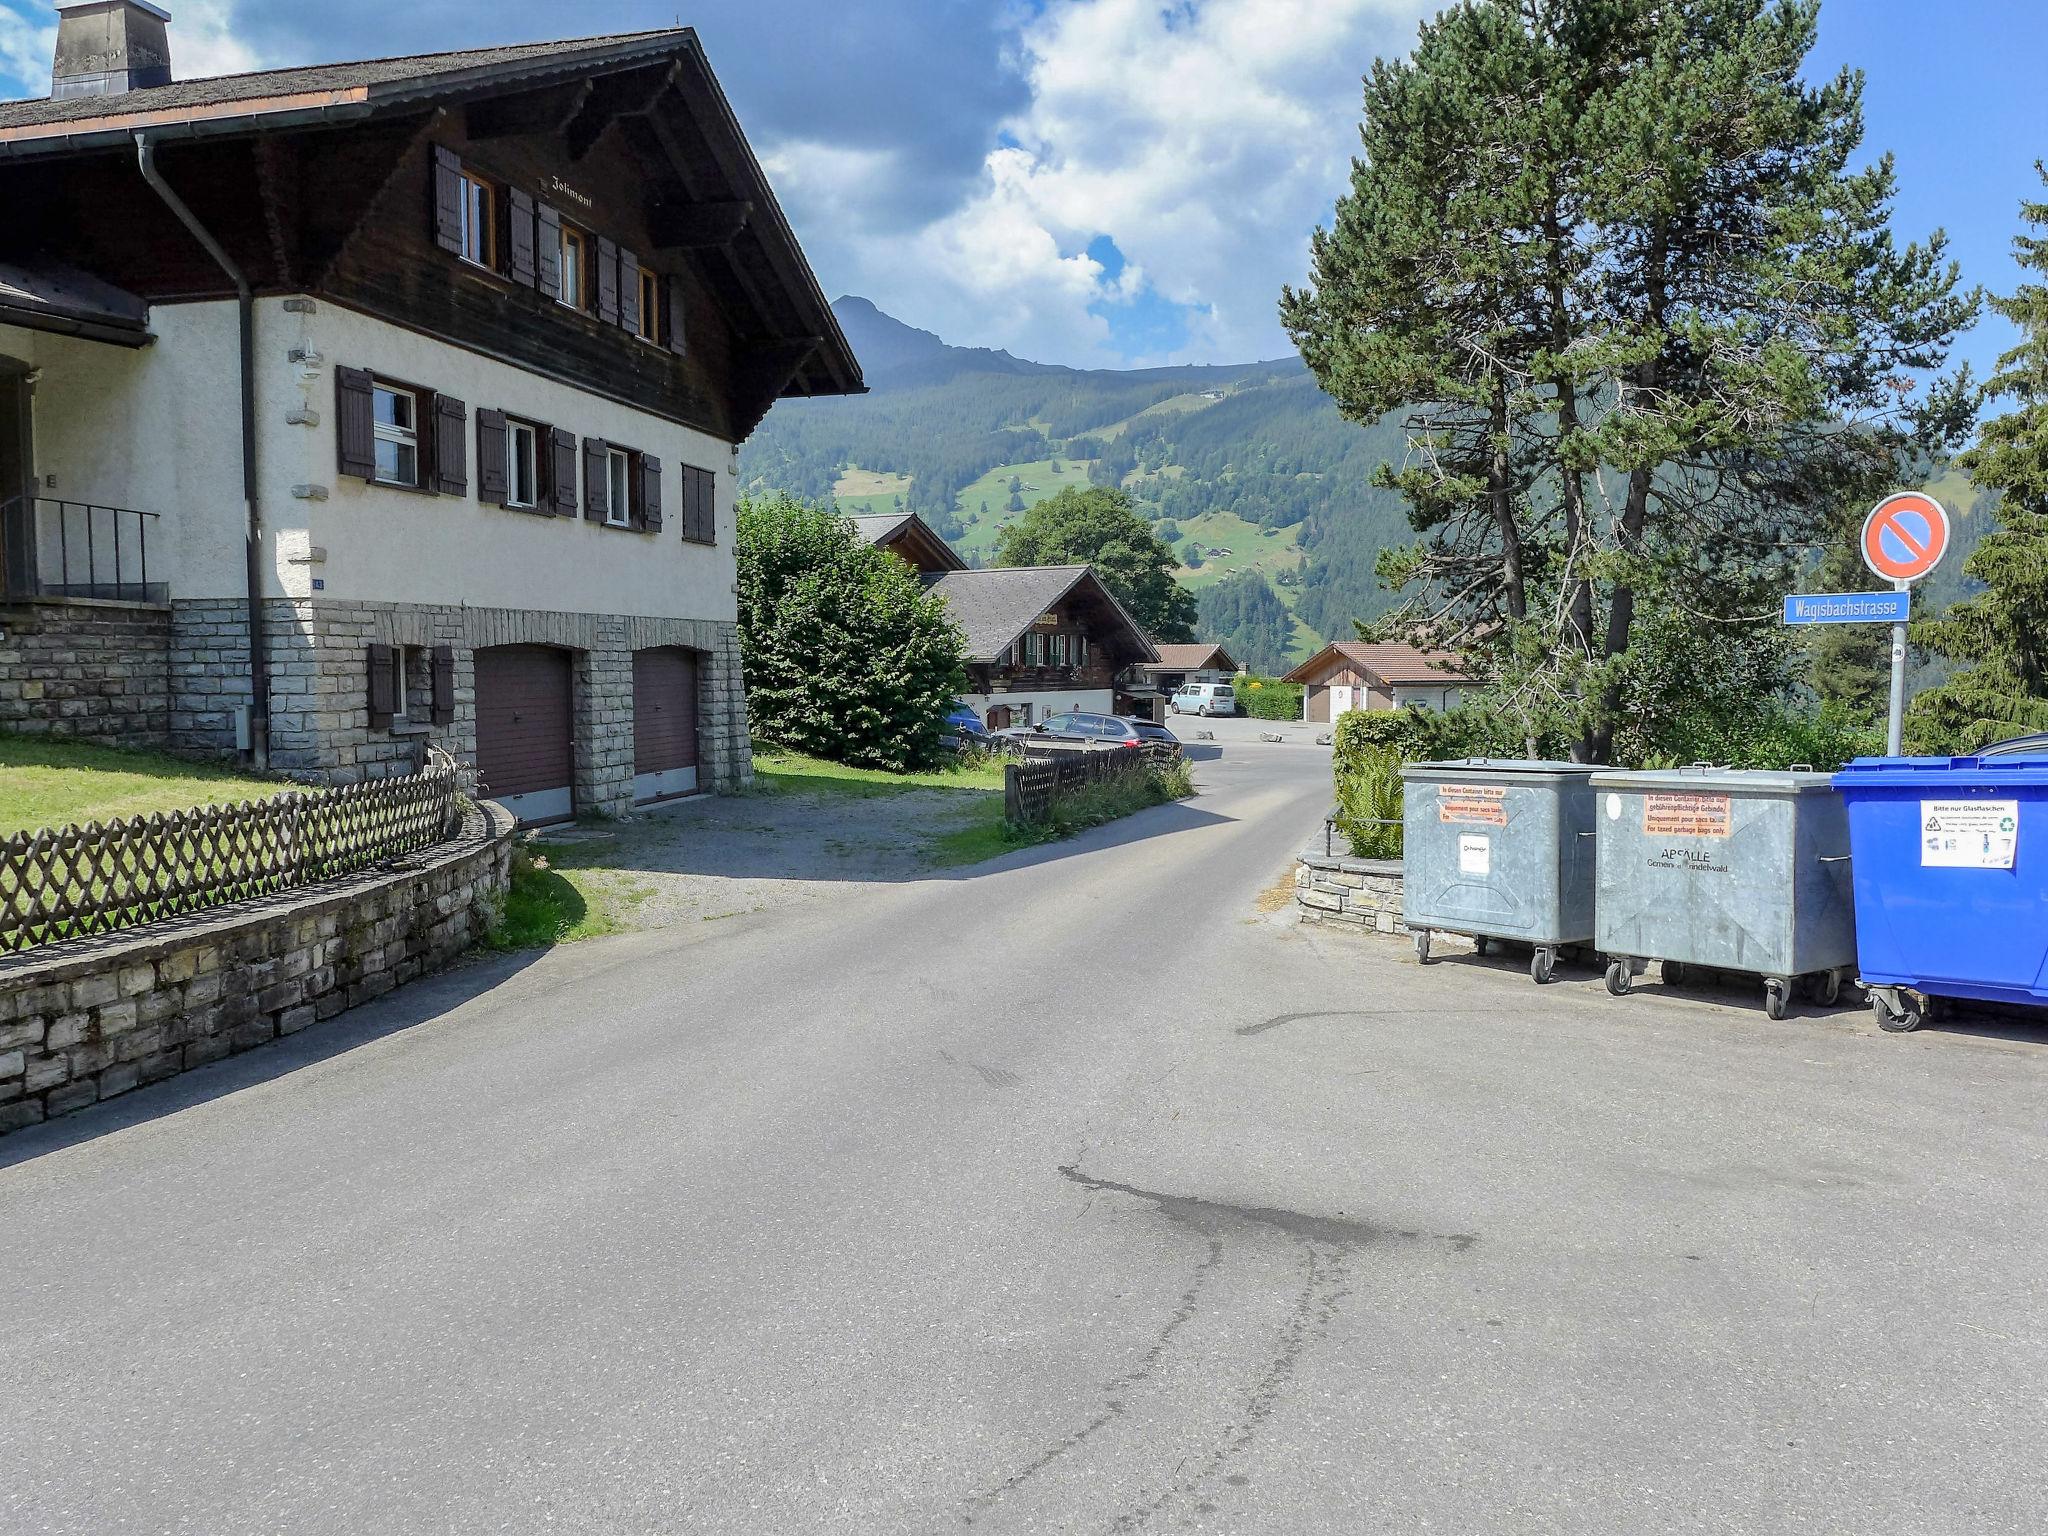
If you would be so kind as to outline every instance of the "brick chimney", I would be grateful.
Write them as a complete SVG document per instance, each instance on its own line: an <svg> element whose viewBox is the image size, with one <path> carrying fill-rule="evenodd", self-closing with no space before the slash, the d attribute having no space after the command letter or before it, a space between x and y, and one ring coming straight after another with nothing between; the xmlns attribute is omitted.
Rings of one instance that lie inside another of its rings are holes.
<svg viewBox="0 0 2048 1536"><path fill-rule="evenodd" d="M167 27L170 13L147 0L55 0L60 19L53 66L52 99L122 94L129 90L171 84L172 77Z"/></svg>

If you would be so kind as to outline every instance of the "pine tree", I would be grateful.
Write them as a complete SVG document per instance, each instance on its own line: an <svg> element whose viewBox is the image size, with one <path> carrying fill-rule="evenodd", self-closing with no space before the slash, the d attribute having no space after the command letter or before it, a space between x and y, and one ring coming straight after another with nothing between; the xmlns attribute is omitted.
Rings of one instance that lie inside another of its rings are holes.
<svg viewBox="0 0 2048 1536"><path fill-rule="evenodd" d="M1960 666L1948 682L1917 697L1906 724L1913 751L1970 751L2022 734L2048 731L2048 283L2023 283L2011 297L1992 299L1992 307L2020 330L2023 340L2002 356L1986 388L1992 397L2012 401L2015 408L1985 424L1977 444L1958 459L1979 486L1999 493L1998 528L1984 537L1964 568L1985 585L1984 591L1952 607L1945 616L1913 625L1912 641ZM2014 240L2016 260L2030 272L2048 273L2048 200L2022 204L2022 218L2034 231ZM2036 167L2048 184L2048 168Z"/></svg>
<svg viewBox="0 0 2048 1536"><path fill-rule="evenodd" d="M1365 86L1364 148L1332 227L1314 237L1312 288L1283 293L1281 315L1318 382L1361 425L1404 410L1413 452L1382 480L1403 492L1420 542L1382 558L1381 580L1410 593L1397 625L1416 639L1474 649L1499 680L1495 703L1583 759L1605 760L1638 706L1630 690L1665 667L1654 646L1673 626L1637 624L1639 606L1670 609L1741 648L1838 506L1868 499L1923 445L1953 437L1968 419L1966 384L1945 380L1902 402L1894 381L1942 367L1951 338L1976 312L1938 233L1923 246L1896 245L1887 224L1895 187L1889 158L1853 170L1861 135L1860 76L1809 86L1799 72L1814 42L1818 0L1462 0L1425 25L1411 59L1377 63ZM1704 700L1718 685L1711 669L1693 683Z"/></svg>

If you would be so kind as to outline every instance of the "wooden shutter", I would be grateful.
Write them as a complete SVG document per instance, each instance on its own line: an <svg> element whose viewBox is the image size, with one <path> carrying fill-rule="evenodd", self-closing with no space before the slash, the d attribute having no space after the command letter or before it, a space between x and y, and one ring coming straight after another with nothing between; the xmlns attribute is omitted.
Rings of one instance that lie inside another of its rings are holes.
<svg viewBox="0 0 2048 1536"><path fill-rule="evenodd" d="M440 494L463 495L467 493L467 407L463 401L445 395L435 394L428 397L432 403L433 430L431 447L433 472L429 487Z"/></svg>
<svg viewBox="0 0 2048 1536"><path fill-rule="evenodd" d="M556 208L541 202L536 207L536 245L535 256L536 286L543 296L553 299L561 297L561 216Z"/></svg>
<svg viewBox="0 0 2048 1536"><path fill-rule="evenodd" d="M687 540L709 544L715 543L715 475L710 471L685 465L682 469L682 537Z"/></svg>
<svg viewBox="0 0 2048 1536"><path fill-rule="evenodd" d="M367 647L369 725L373 728L389 727L398 709L396 669L397 649L392 645L373 643Z"/></svg>
<svg viewBox="0 0 2048 1536"><path fill-rule="evenodd" d="M640 279L638 258L634 253L622 247L618 250L619 292L619 325L626 331L637 334L640 326Z"/></svg>
<svg viewBox="0 0 2048 1536"><path fill-rule="evenodd" d="M639 525L649 532L660 532L663 525L661 498L662 464L658 457L643 453L639 458Z"/></svg>
<svg viewBox="0 0 2048 1536"><path fill-rule="evenodd" d="M476 412L477 430L477 463L478 501L503 507L509 498L509 436L507 418L502 411L481 408Z"/></svg>
<svg viewBox="0 0 2048 1536"><path fill-rule="evenodd" d="M578 511L577 482L577 439L575 434L563 428L552 428L548 435L550 446L550 463L549 470L554 513L558 516L574 518Z"/></svg>
<svg viewBox="0 0 2048 1536"><path fill-rule="evenodd" d="M453 647L443 644L433 648L431 660L432 693L431 697L432 723L437 726L447 726L454 721L455 663Z"/></svg>
<svg viewBox="0 0 2048 1536"><path fill-rule="evenodd" d="M585 438L583 442L584 514L587 520L605 522L609 512L609 491L606 458L608 445L604 440Z"/></svg>
<svg viewBox="0 0 2048 1536"><path fill-rule="evenodd" d="M506 250L508 254L508 274L514 282L530 287L536 285L535 206L532 196L519 188L508 188L505 197L508 213Z"/></svg>
<svg viewBox="0 0 2048 1536"><path fill-rule="evenodd" d="M462 181L460 160L444 146L434 145L433 150L433 187L435 236L437 244L447 251L460 255L462 251Z"/></svg>
<svg viewBox="0 0 2048 1536"><path fill-rule="evenodd" d="M336 367L335 372L338 473L368 480L375 478L373 403L373 377L367 370Z"/></svg>
<svg viewBox="0 0 2048 1536"><path fill-rule="evenodd" d="M598 237L595 242L596 258L596 316L602 323L619 324L619 252L614 242L604 237Z"/></svg>
<svg viewBox="0 0 2048 1536"><path fill-rule="evenodd" d="M685 315L686 293L683 278L672 275L665 280L666 299L663 331L665 343L672 352L682 354L687 351Z"/></svg>

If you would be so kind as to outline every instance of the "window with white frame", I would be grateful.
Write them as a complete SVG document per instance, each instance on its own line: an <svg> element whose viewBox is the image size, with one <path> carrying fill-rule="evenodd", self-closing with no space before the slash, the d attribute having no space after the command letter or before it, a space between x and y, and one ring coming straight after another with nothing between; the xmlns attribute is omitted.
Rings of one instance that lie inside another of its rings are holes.
<svg viewBox="0 0 2048 1536"><path fill-rule="evenodd" d="M538 505L540 494L540 432L534 425L516 420L507 422L506 506L513 508L530 509Z"/></svg>
<svg viewBox="0 0 2048 1536"><path fill-rule="evenodd" d="M587 242L581 231L565 224L560 228L560 280L559 301L570 308L587 309L585 286L585 257Z"/></svg>
<svg viewBox="0 0 2048 1536"><path fill-rule="evenodd" d="M462 257L474 264L495 270L497 264L496 217L496 190L490 183L465 169L460 175L460 222L459 237Z"/></svg>
<svg viewBox="0 0 2048 1536"><path fill-rule="evenodd" d="M373 404L372 413L375 477L378 482L415 488L420 485L418 397L414 392L377 382L372 389Z"/></svg>
<svg viewBox="0 0 2048 1536"><path fill-rule="evenodd" d="M606 524L617 527L630 525L632 479L631 470L631 454L626 450L611 447L606 454L607 496Z"/></svg>

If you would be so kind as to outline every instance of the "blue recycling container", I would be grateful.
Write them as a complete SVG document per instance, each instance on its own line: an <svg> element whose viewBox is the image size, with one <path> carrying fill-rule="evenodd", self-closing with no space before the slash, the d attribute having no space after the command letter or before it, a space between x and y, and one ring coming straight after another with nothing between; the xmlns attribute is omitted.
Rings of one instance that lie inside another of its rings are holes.
<svg viewBox="0 0 2048 1536"><path fill-rule="evenodd" d="M1919 1007L1905 989L1924 995L2048 1006L2048 734L2002 744L1966 758L1859 758L1833 778L1846 803L1850 831L1859 969L1881 1026L1896 1032L1920 1023Z"/></svg>

